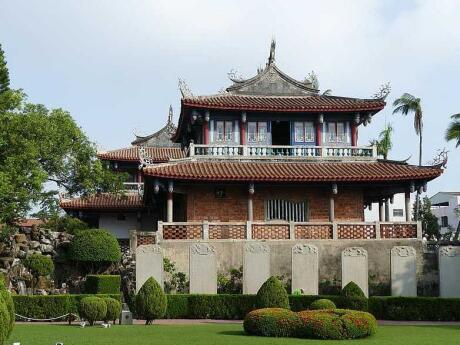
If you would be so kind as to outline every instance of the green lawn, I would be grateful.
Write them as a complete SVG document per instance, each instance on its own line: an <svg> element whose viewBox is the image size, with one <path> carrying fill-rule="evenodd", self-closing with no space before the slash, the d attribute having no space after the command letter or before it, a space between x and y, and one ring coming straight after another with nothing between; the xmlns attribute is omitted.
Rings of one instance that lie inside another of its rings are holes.
<svg viewBox="0 0 460 345"><path fill-rule="evenodd" d="M16 325L14 331L9 340L4 343L10 345L15 341L19 341L23 345L54 345L58 341L68 345L125 345L129 344L138 345L150 344L161 345L180 344L195 345L228 345L261 344L267 345L286 344L337 344L339 341L324 341L299 339L250 337L243 334L241 325L233 324L179 325L158 325L146 326L142 325L128 326L113 326L109 329L98 327L87 327L83 329L77 326L59 325L31 325ZM441 344L446 345L460 343L460 326L381 326L375 336L365 339L339 342L343 344L357 343L387 345L425 345Z"/></svg>

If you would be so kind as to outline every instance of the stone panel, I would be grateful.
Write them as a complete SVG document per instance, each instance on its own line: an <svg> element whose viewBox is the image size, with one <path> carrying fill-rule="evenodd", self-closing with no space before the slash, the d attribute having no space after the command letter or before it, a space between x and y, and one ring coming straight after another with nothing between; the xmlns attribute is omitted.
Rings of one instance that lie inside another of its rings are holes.
<svg viewBox="0 0 460 345"><path fill-rule="evenodd" d="M366 296L368 296L368 253L364 248L360 247L348 247L342 251L342 288L346 286L351 280L358 285L362 289Z"/></svg>
<svg viewBox="0 0 460 345"><path fill-rule="evenodd" d="M195 243L190 246L190 293L209 294L217 294L217 262L215 250L213 246L206 243Z"/></svg>
<svg viewBox="0 0 460 345"><path fill-rule="evenodd" d="M297 244L292 247L292 293L299 288L304 294L311 295L318 295L318 278L319 274L318 269L318 249L316 246L309 244Z"/></svg>
<svg viewBox="0 0 460 345"><path fill-rule="evenodd" d="M440 297L460 297L460 247L448 246L444 246L439 248L438 257L439 257L440 291Z"/></svg>
<svg viewBox="0 0 460 345"><path fill-rule="evenodd" d="M244 245L243 262L243 294L255 294L261 286L270 276L270 248L268 244L260 242L249 242Z"/></svg>
<svg viewBox="0 0 460 345"><path fill-rule="evenodd" d="M392 248L391 253L391 290L392 296L406 296L410 297L417 296L416 266L416 252L414 248L410 246L397 246Z"/></svg>
<svg viewBox="0 0 460 345"><path fill-rule="evenodd" d="M136 250L136 291L140 291L139 290L148 278L153 277L160 285L163 289L164 282L163 263L163 252L162 248L158 245L139 245Z"/></svg>

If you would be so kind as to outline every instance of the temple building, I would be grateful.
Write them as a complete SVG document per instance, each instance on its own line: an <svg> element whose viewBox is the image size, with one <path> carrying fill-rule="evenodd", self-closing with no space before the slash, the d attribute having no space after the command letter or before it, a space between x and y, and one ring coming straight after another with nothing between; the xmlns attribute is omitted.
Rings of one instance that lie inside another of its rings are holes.
<svg viewBox="0 0 460 345"><path fill-rule="evenodd" d="M358 144L359 134L386 105L384 97L367 99L334 96L321 93L310 80L298 81L283 73L275 64L275 46L273 42L266 66L250 79L231 77L232 84L224 92L207 96L194 96L183 84L180 114L176 127L173 123L171 110L166 126L152 135L136 138L128 148L99 153L99 157L117 171L128 172L125 196L103 194L79 199L61 200L61 207L67 212L113 232L121 239L130 239L130 230L144 237L146 232L151 232L151 242L182 240L288 240L412 239L421 238L420 226L410 219L410 194L425 189L428 182L442 174L441 166L413 166L404 162L378 159L376 148ZM405 221L390 222L390 208L394 195L399 193L405 194ZM379 222L365 222L364 210L374 203L379 205Z"/></svg>

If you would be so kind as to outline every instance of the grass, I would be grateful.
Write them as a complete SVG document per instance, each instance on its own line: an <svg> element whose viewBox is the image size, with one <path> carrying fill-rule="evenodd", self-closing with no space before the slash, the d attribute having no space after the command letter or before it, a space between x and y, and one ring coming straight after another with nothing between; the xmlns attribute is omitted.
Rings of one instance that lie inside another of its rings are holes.
<svg viewBox="0 0 460 345"><path fill-rule="evenodd" d="M235 324L180 325L158 325L146 326L142 325L128 326L114 326L108 329L95 326L82 329L77 326L59 325L51 325L24 324L16 326L9 340L4 344L11 344L18 341L23 345L53 345L57 342L62 342L66 345L150 345L154 344L165 345L179 344L196 345L231 345L260 344L269 345L286 344L290 345L303 344L351 344L408 345L459 344L460 326L380 326L377 335L365 339L344 341L327 341L302 339L270 338L247 336L243 333L241 325Z"/></svg>

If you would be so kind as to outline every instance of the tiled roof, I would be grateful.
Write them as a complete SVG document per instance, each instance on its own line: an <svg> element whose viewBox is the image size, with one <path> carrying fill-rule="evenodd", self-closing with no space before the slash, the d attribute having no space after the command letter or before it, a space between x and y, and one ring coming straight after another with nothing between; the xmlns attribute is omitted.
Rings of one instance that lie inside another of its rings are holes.
<svg viewBox="0 0 460 345"><path fill-rule="evenodd" d="M262 181L322 182L357 181L355 182L374 181L423 180L430 180L437 177L442 173L442 169L435 167L418 167L400 163L382 162L267 162L242 162L214 161L184 161L176 163L167 163L154 166L148 166L144 168L144 175L151 176L184 180L231 181Z"/></svg>
<svg viewBox="0 0 460 345"><path fill-rule="evenodd" d="M232 94L228 93L209 96L199 96L186 98L182 99L182 104L188 106L197 106L209 108L220 109L248 110L265 111L293 111L297 112L314 111L378 111L384 108L385 102L380 99L361 99L331 96L312 95L306 96L275 96L253 95L246 95Z"/></svg>
<svg viewBox="0 0 460 345"><path fill-rule="evenodd" d="M178 147L144 147L149 159L154 162L166 162L172 159L184 158L185 156L184 152ZM102 160L126 161L131 162L140 162L138 147L134 146L135 147L124 148L116 150L103 152L98 152L98 158Z"/></svg>
<svg viewBox="0 0 460 345"><path fill-rule="evenodd" d="M105 193L95 195L72 199L61 199L60 203L60 207L67 210L76 209L135 209L143 207L143 203L142 198L139 194L135 193L130 193L123 195L117 195Z"/></svg>

